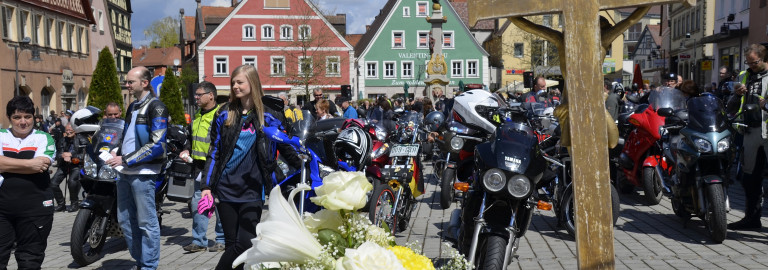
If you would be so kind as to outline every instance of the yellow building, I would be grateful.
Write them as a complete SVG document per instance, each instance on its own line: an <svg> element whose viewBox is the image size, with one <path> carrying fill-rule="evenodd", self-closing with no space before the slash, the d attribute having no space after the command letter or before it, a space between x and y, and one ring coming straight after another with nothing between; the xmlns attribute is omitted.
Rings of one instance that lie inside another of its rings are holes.
<svg viewBox="0 0 768 270"><path fill-rule="evenodd" d="M500 67L501 71L499 78L500 88L521 88L523 84L523 72L528 71L534 72L534 76L543 76L549 79L562 80L562 74L560 70L557 50L554 45L537 36L521 30L507 20L503 19L498 22L499 28L484 45L486 50L492 55L488 58L492 66ZM618 37L612 44L605 58L603 66L603 73L613 80L620 79L623 67L624 37ZM561 13L527 17L530 21L561 31L563 30ZM621 16L615 11L602 11L601 15L607 19L611 24L615 24Z"/></svg>

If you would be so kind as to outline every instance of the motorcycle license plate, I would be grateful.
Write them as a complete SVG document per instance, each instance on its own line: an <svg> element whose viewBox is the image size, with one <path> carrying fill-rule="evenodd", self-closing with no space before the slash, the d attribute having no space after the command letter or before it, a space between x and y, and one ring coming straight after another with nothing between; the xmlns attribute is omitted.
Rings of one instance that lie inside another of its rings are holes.
<svg viewBox="0 0 768 270"><path fill-rule="evenodd" d="M418 155L419 145L415 144L402 144L400 145L395 145L390 151L390 156L393 157L406 156L410 157L414 157Z"/></svg>

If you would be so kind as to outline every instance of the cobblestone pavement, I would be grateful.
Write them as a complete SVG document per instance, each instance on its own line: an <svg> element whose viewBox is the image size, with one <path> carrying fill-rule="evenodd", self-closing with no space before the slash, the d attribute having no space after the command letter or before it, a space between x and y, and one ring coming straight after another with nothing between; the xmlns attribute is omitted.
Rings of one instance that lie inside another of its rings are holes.
<svg viewBox="0 0 768 270"><path fill-rule="evenodd" d="M692 218L685 227L680 219L673 214L667 197L657 206L645 206L640 191L635 194L621 195L621 215L615 227L614 244L617 269L768 269L768 228L753 232L743 232L729 231L726 240L721 244L715 244L709 240L703 222L697 218ZM547 211L538 211L534 216L530 229L520 245L519 258L510 265L509 269L577 269L576 243L563 228L557 228L554 213ZM164 209L171 211L163 216L160 269L213 269L222 253L207 252L187 253L181 247L191 242L191 218L185 204L170 202L164 204ZM439 205L439 188L434 178L428 177L425 194L420 197L407 231L398 233L396 241L400 244L417 241L427 256L439 262L446 247L450 242L443 238L442 229L448 226L451 212L456 208L442 210ZM131 269L134 264L122 239L110 239L107 243L105 256L92 265L81 267L74 263L70 254L69 243L71 229L76 213L55 213L54 227L48 240L48 246L43 269ZM729 189L730 201L733 209L727 216L730 223L743 217L743 191L737 183ZM16 269L16 262L12 255L8 269ZM213 239L213 221L208 230L209 239ZM427 164L425 173L431 173L431 167ZM763 217L763 223L768 225L768 219Z"/></svg>

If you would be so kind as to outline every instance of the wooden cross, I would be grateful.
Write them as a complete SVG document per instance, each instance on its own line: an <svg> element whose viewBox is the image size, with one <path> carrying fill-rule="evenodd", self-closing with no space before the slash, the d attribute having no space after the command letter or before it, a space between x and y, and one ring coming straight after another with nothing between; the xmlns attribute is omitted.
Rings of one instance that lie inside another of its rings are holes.
<svg viewBox="0 0 768 270"><path fill-rule="evenodd" d="M610 178L608 159L608 135L605 129L594 127L606 127L606 122L601 69L606 50L612 41L633 24L640 20L652 5L679 3L694 5L696 0L510 0L477 0L468 2L470 27L475 25L478 20L508 18L522 29L541 36L556 45L560 54L561 70L566 81L570 129L577 231L576 236L579 269L614 269L613 230L611 209ZM599 26L599 11L621 7L640 7L629 17L613 26ZM562 12L564 20L564 29L563 33L525 20L522 16L536 15Z"/></svg>

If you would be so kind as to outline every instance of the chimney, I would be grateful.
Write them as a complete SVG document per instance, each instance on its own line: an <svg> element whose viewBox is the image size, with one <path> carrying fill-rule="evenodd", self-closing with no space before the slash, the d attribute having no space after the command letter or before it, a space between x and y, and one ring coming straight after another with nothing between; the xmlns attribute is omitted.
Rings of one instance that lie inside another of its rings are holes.
<svg viewBox="0 0 768 270"><path fill-rule="evenodd" d="M196 0L197 4L197 8L198 10L201 9L201 0Z"/></svg>

